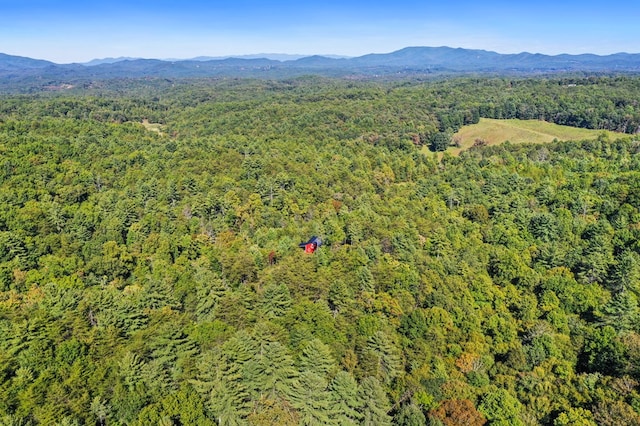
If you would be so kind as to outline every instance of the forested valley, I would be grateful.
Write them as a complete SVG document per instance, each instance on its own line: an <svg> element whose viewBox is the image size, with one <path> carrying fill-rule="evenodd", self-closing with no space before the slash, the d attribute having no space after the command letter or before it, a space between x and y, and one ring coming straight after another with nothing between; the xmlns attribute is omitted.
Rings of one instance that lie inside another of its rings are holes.
<svg viewBox="0 0 640 426"><path fill-rule="evenodd" d="M282 80L219 79L211 80L125 79L50 93L0 95L0 425L557 425L640 425L640 78L631 76L507 78L465 77L427 81L357 81L311 77ZM546 144L478 146L454 156L445 151L455 131L482 118L538 119L578 127L617 131L620 137ZM311 255L297 245L315 235L324 243Z"/></svg>

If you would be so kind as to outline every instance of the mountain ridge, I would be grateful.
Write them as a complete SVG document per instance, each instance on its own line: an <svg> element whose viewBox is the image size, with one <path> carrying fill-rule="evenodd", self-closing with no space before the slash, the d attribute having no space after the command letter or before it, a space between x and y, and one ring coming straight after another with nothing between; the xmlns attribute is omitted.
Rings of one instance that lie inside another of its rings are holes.
<svg viewBox="0 0 640 426"><path fill-rule="evenodd" d="M333 77L370 77L468 73L487 74L530 74L576 72L615 72L640 73L640 54L618 53L607 55L585 54L575 55L571 54L549 55L525 52L513 54L503 54L487 50L455 48L445 46L435 47L410 46L388 53L372 53L356 57L344 57L313 55L283 61L276 54L246 55L210 59L206 57L178 60L123 58L110 58L92 60L87 63L59 64L44 60L4 54L0 54L0 88L24 85L37 85L37 80L56 83L69 83L118 78L192 78L217 77L285 78L311 74Z"/></svg>

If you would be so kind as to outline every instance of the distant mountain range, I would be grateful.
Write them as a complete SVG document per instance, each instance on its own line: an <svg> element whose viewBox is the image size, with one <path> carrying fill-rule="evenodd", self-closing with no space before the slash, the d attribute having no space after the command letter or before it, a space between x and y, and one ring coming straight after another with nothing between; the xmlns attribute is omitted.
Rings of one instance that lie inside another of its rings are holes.
<svg viewBox="0 0 640 426"><path fill-rule="evenodd" d="M75 84L106 79L155 77L159 78L234 77L281 78L309 74L329 76L351 76L358 77L467 73L484 74L531 74L573 72L627 72L640 73L640 54L620 53L602 56L592 54L572 55L566 54L554 56L528 53L504 54L489 51L444 47L408 47L394 52L383 54L371 54L351 58L331 56L308 56L269 54L219 58L202 57L186 60L168 60L125 58L108 58L89 62L85 64L58 64L42 60L0 54L0 90L4 87Z"/></svg>
<svg viewBox="0 0 640 426"><path fill-rule="evenodd" d="M189 59L177 59L175 58L162 60L172 62L185 61L205 61L220 60L232 58L239 59L268 59L278 61L291 61L300 59L309 56L307 55L284 54L270 53L258 53L260 54L240 55L216 56L217 57L205 56L200 56ZM123 57L119 57L117 58L110 58L94 59L88 62L82 63L80 64L90 66L100 65L108 63L110 64L127 60L129 61L141 59L143 58ZM324 55L328 58L348 58L347 56L331 55Z"/></svg>

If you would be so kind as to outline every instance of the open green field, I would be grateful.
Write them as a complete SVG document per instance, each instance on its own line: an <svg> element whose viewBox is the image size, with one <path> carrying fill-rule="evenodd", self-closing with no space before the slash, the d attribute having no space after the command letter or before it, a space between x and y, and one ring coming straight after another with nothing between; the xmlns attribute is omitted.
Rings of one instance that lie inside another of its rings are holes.
<svg viewBox="0 0 640 426"><path fill-rule="evenodd" d="M152 123L147 119L142 120L142 124L147 130L157 132L157 133L162 134L162 124L156 123Z"/></svg>
<svg viewBox="0 0 640 426"><path fill-rule="evenodd" d="M614 138L618 135L614 132L601 130L591 130L559 125L539 120L527 120L509 119L505 120L481 118L479 123L463 127L453 137L460 141L460 147L449 148L449 152L456 155L462 151L472 147L477 139L483 139L490 145L500 144L506 141L516 144L523 143L546 143L551 142L555 139L564 141L594 139L605 133L609 138Z"/></svg>

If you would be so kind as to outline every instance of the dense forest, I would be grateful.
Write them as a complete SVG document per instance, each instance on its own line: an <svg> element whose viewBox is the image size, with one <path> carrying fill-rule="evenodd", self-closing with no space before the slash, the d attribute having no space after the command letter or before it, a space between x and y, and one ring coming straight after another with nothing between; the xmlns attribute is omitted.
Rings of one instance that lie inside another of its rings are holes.
<svg viewBox="0 0 640 426"><path fill-rule="evenodd" d="M640 425L640 77L577 77L524 79L468 78L427 81L355 81L306 77L287 80L120 80L61 92L1 96L0 109L0 425L572 425ZM618 131L620 138L532 145L477 146L455 157L445 151L455 130L482 117L536 119L580 127ZM312 255L297 246L315 234L325 243Z"/></svg>

